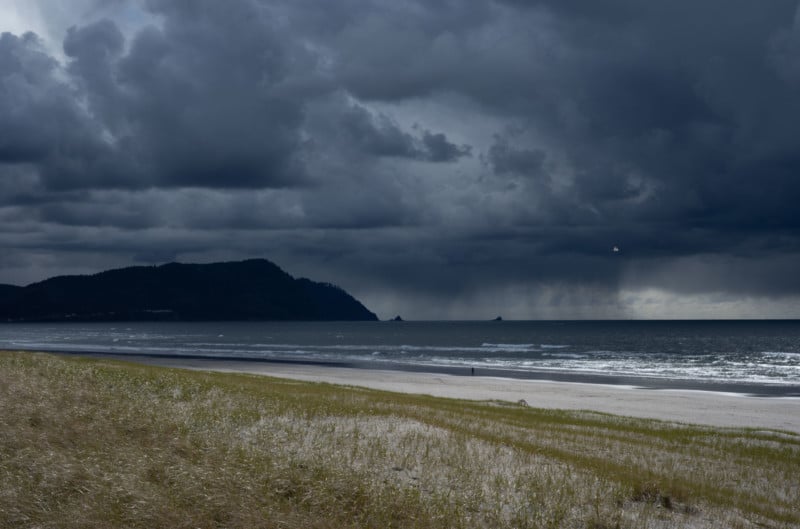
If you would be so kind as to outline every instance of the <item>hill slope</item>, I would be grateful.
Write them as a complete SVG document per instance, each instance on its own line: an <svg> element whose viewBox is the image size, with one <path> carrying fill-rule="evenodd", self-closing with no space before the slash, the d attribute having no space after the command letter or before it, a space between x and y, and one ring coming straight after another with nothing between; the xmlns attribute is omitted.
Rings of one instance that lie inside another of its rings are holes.
<svg viewBox="0 0 800 529"><path fill-rule="evenodd" d="M0 321L114 321L139 320L377 320L376 316L350 295L336 286L304 279L296 279L269 261L262 259L206 264L189 264L171 263L159 266L141 266L112 270L86 276L59 276L26 286L0 289Z"/></svg>

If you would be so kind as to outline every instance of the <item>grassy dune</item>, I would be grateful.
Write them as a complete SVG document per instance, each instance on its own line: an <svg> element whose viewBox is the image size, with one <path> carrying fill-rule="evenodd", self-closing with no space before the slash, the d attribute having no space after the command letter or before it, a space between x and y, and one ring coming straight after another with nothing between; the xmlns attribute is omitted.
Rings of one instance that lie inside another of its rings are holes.
<svg viewBox="0 0 800 529"><path fill-rule="evenodd" d="M499 527L532 528L699 528L800 527L800 436L786 432L698 427L585 412L548 411L508 404L450 400L244 375L194 372L40 354L0 352L0 527L59 528L151 527L202 528Z"/></svg>

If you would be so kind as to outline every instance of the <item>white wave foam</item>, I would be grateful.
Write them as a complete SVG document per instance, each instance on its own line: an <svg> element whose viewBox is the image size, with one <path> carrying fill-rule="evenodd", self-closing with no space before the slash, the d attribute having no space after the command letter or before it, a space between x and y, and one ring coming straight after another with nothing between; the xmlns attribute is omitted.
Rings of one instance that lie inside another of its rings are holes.
<svg viewBox="0 0 800 529"><path fill-rule="evenodd" d="M544 357L559 359L585 359L589 358L587 354L573 353L548 353L546 352L541 354Z"/></svg>
<svg viewBox="0 0 800 529"><path fill-rule="evenodd" d="M484 343L480 346L486 348L503 349L507 349L511 350L520 349L524 350L536 347L535 344L520 344L498 343Z"/></svg>

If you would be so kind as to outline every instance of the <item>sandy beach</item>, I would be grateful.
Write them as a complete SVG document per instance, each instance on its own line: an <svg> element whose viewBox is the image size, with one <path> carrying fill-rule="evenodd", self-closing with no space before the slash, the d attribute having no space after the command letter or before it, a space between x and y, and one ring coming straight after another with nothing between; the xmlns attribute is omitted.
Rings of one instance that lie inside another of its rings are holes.
<svg viewBox="0 0 800 529"><path fill-rule="evenodd" d="M442 397L477 400L524 401L531 407L595 411L636 417L714 426L780 429L800 433L800 398L755 397L738 394L703 391L647 389L625 386L501 378L476 376L472 377L438 374L280 363L145 357L133 357L129 360L160 366L226 372L236 372L363 387L396 392L423 394Z"/></svg>

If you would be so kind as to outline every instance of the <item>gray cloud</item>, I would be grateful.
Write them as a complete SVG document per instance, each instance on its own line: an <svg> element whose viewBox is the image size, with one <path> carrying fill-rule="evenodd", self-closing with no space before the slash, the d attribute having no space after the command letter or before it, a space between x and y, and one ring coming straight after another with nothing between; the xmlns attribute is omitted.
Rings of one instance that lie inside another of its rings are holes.
<svg viewBox="0 0 800 529"><path fill-rule="evenodd" d="M491 145L488 151L488 160L491 165L494 172L498 174L513 174L531 177L536 177L540 175L545 171L544 164L546 158L546 154L542 149L528 148L516 148L510 145L508 139L497 135L495 143Z"/></svg>
<svg viewBox="0 0 800 529"><path fill-rule="evenodd" d="M325 144L335 143L340 153L344 151L354 158L372 157L376 158L389 157L428 162L453 162L463 157L471 155L471 147L467 145L457 145L448 140L445 133L420 130L418 126L413 126L406 130L394 119L385 113L372 111L362 105L349 101L339 93L322 101L311 111L314 115L309 117L306 123L314 131L317 138L325 138ZM324 150L327 145L317 142L316 148Z"/></svg>
<svg viewBox="0 0 800 529"><path fill-rule="evenodd" d="M58 79L57 73L58 63L44 51L37 36L31 33L26 33L20 37L4 32L0 37L0 117L4 131L0 139L0 161L5 164L29 162L46 165L61 150L88 148L91 143L92 123L82 111L74 94L66 84Z"/></svg>
<svg viewBox="0 0 800 529"><path fill-rule="evenodd" d="M468 145L464 145L458 146L448 141L446 135L442 133L433 133L427 130L423 132L422 143L424 145L426 153L425 159L435 162L449 162L458 160L458 158L471 155L472 147Z"/></svg>
<svg viewBox="0 0 800 529"><path fill-rule="evenodd" d="M406 1L216 1L116 0L84 4L92 8L71 21L66 10L55 10L47 27L62 28L63 58L32 33L0 36L0 242L7 256L0 263L0 282L59 272L58 256L65 255L64 271L170 258L204 260L262 255L272 257L291 270L339 283L383 306L440 303L446 315L471 314L467 305L507 299L519 314L626 314L623 291L656 289L676 295L700 292L771 298L800 295L800 288L785 272L800 261L800 143L800 17L796 0L782 0L756 5L745 0L656 3L620 0L600 4L586 0ZM581 298L598 310L578 310ZM24 271L26 259L38 264Z"/></svg>

